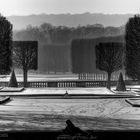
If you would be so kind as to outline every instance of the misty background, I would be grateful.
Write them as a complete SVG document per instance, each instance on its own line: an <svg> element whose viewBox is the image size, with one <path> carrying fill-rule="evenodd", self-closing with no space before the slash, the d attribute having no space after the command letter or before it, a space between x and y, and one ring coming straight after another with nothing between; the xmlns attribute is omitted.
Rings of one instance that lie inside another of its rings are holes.
<svg viewBox="0 0 140 140"><path fill-rule="evenodd" d="M125 25L130 17L139 12L138 4L140 3L138 0L125 0L121 1L109 0L104 1L100 0L38 0L29 0L31 1L23 0L13 0L9 2L6 0L4 1L0 0L0 6L2 14L6 15L7 19L13 24L13 40L34 40L38 41L38 72L42 73L46 73L55 72L53 73L62 72L71 72L71 43L72 39L79 38L84 38L95 39L93 48L100 42L112 42L110 41L119 42L124 42ZM6 6L8 2L10 6Z"/></svg>

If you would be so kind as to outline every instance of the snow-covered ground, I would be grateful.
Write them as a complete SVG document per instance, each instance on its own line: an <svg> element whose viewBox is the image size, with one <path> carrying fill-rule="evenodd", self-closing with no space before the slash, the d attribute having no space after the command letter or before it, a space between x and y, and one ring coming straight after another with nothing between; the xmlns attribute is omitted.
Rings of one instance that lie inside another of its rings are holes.
<svg viewBox="0 0 140 140"><path fill-rule="evenodd" d="M21 92L14 93L0 92L0 94L6 95L13 94L19 94L18 98L11 96L11 101L5 104L0 105L0 131L7 130L36 130L57 129L61 129L65 127L65 121L70 118L76 125L83 129L96 129L103 130L122 129L127 130L132 129L130 130L140 129L140 108L136 107L133 107L125 101L125 98L99 99L98 98L94 99L58 99L36 98L29 98L25 96L20 97L23 94L27 95L36 94L36 95L43 94L64 94L66 90L71 94L79 94L77 93L84 94L103 94L110 95L115 94L104 88L48 88L29 88Z"/></svg>
<svg viewBox="0 0 140 140"><path fill-rule="evenodd" d="M100 88L27 88L21 92L4 92L0 91L0 95L49 95L47 94L56 95L60 94L63 95L66 93L67 90L67 93L71 95L78 94L84 95L88 94L93 95L97 94L100 95L114 95L114 93L107 89L108 88L102 87ZM3 88L6 89L8 90L8 88Z"/></svg>
<svg viewBox="0 0 140 140"><path fill-rule="evenodd" d="M9 110L20 112L39 113L39 114L44 113L42 114L47 114L52 115L50 114L57 115L67 115L91 117L110 117L113 115L122 108L125 107L129 107L130 105L126 103L125 102L123 99L81 99L37 99L17 98L13 98L12 101L3 106L2 104L0 107L0 111L11 111Z"/></svg>
<svg viewBox="0 0 140 140"><path fill-rule="evenodd" d="M59 130L65 128L65 122L67 119L71 119L73 123L83 129L102 130L136 130L140 130L140 122L139 124L140 116L140 108L136 108L132 106L125 102L125 99L37 99L17 98L13 98L12 101L4 105L0 105L0 114L1 118L0 123L0 131L7 130L40 130L55 129Z"/></svg>
<svg viewBox="0 0 140 140"><path fill-rule="evenodd" d="M125 99L74 99L48 99L44 97L41 99L29 98L25 96L26 97L20 97L20 95L39 95L56 94L54 95L60 94L64 95L66 91L71 95L76 94L89 94L110 95L114 95L116 94L112 92L105 88L28 88L21 92L17 92L9 93L0 92L0 95L10 95L19 94L18 98L11 97L12 101L7 104L5 105L7 106L2 106L1 105L0 110L5 109L10 111L10 109L13 110L32 112L32 111L39 112L43 112L49 114L73 115L77 116L77 115L93 117L106 117L121 118L121 115L124 114L124 109L125 111L125 119L129 118L129 114L128 110L130 111L130 115L136 109L139 114L139 115L134 116L140 119L140 114L140 108L134 109L132 106L125 102ZM131 118L130 116L131 120L133 117Z"/></svg>
<svg viewBox="0 0 140 140"><path fill-rule="evenodd" d="M30 75L32 74L28 75L28 81L40 81L55 80L77 80L78 79L78 75L70 74L56 74L52 75L54 74L48 75L44 75L40 74L34 75L36 74L32 75ZM4 75L0 76L0 81L9 81L10 77L10 75ZM18 74L17 76L16 74L17 81L23 81L23 75L22 74Z"/></svg>
<svg viewBox="0 0 140 140"><path fill-rule="evenodd" d="M97 129L101 130L124 129L140 129L140 108L136 107L133 107L125 101L125 98L99 99L56 99L38 98L29 98L25 96L20 97L20 95L41 95L53 94L55 95L60 94L64 95L67 92L72 95L75 94L81 94L85 95L87 94L96 95L94 94L103 95L116 95L116 93L110 91L104 87L100 88L28 88L21 92L0 92L0 95L6 95L4 96L15 95L19 94L19 98L11 97L12 100L6 104L0 105L0 127L1 125L0 131L5 130L33 130L60 129L64 128L66 119L71 119L75 124L81 128L86 129ZM72 77L71 76L67 77L63 76L47 76L41 75L39 76L29 76L29 81L50 80L55 80L72 79L77 78L76 76ZM136 94L140 92L139 90L140 86L127 86L127 88L133 90L131 91L137 90ZM4 80L1 81L8 81L10 77L0 78ZM22 80L22 76L17 76L18 81Z"/></svg>

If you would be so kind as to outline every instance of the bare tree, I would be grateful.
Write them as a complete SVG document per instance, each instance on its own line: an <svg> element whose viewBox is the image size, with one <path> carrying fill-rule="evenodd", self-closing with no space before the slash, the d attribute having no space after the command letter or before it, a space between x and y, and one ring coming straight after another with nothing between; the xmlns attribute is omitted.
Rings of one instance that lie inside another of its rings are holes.
<svg viewBox="0 0 140 140"><path fill-rule="evenodd" d="M111 85L110 78L111 80L111 75L112 73L121 69L123 65L123 58L124 54L123 56L124 45L121 43L98 43L100 44L96 46L96 66L99 70L107 72L108 76L107 88L110 89Z"/></svg>
<svg viewBox="0 0 140 140"><path fill-rule="evenodd" d="M25 87L29 86L27 84L27 74L28 70L34 69L32 70L37 70L38 52L38 45L37 41L15 41L13 44L13 54L14 62L16 66L23 69L23 74L24 80L23 78L24 82L24 87Z"/></svg>

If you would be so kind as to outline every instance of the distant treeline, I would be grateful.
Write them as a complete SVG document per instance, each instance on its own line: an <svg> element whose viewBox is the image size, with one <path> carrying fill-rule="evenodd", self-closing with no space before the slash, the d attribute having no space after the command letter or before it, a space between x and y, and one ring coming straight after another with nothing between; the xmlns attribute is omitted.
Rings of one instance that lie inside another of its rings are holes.
<svg viewBox="0 0 140 140"><path fill-rule="evenodd" d="M39 26L33 26L29 25L26 29L18 31L14 31L14 37L13 35L14 40L36 40L40 43L38 44L45 44L70 43L71 40L77 38L95 38L99 37L116 36L123 35L124 33L124 26L120 27L104 27L103 25L99 24L83 26L74 27L60 26L54 26L48 23L45 23Z"/></svg>
<svg viewBox="0 0 140 140"><path fill-rule="evenodd" d="M71 71L71 67L70 50L70 45L68 44L47 44L45 45L41 45L38 51L38 67L40 72L44 72L48 73L51 72L58 73L56 72L61 72L66 73L64 72L69 72Z"/></svg>
<svg viewBox="0 0 140 140"><path fill-rule="evenodd" d="M77 38L78 39L82 38L83 39L91 39L92 41L92 46L95 47L98 43L103 42L123 42L124 27L103 27L103 25L99 24L83 26L74 27L58 26L54 26L50 24L46 23L42 24L42 25L35 27L29 25L26 29L18 31L14 31L13 39L18 41L21 40L34 40L38 41L38 68L39 72L46 72L44 73L53 72L70 72L72 71L71 60L71 42L72 40ZM94 59L93 62L94 64Z"/></svg>
<svg viewBox="0 0 140 140"><path fill-rule="evenodd" d="M93 73L101 73L100 71L96 69L96 65L95 60L96 62L95 51L95 46L101 42L119 42L123 43L124 41L124 37L122 36L118 36L116 37L104 37L93 39L74 39L74 42L81 42L81 47L84 47L84 50L80 49L80 46L74 46L72 47L71 44L50 44L42 45L39 49L39 55L38 53L39 59L38 57L39 70L42 72L72 72L72 60L71 55L72 57L72 51L76 50L75 53L79 50L80 53L81 51L81 55L90 55L90 58L91 58L89 64L91 66L87 67L93 71ZM88 62L86 61L88 60L83 60L79 61L79 66L81 61L82 64L83 63L81 66L85 65L83 64ZM77 64L76 64L78 68L78 64L76 61ZM86 68L85 66L85 71L87 71ZM78 56L76 57L80 57L80 58L82 57ZM91 48L90 49L90 50L87 49ZM87 57L88 59L89 57L89 56ZM73 48L74 47L75 47L75 49ZM81 69L82 71L82 68ZM91 74L91 71L90 72Z"/></svg>

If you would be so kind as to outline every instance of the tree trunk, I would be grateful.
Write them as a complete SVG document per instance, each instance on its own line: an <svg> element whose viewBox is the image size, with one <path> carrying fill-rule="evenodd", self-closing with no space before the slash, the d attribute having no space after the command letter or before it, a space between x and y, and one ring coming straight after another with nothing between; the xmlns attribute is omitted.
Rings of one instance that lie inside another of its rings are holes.
<svg viewBox="0 0 140 140"><path fill-rule="evenodd" d="M22 86L27 87L28 87L27 76L27 71L28 73L27 69L24 69L23 72L23 81L24 85Z"/></svg>
<svg viewBox="0 0 140 140"><path fill-rule="evenodd" d="M110 91L111 85L111 73L108 72L108 79L107 83L107 87Z"/></svg>
<svg viewBox="0 0 140 140"><path fill-rule="evenodd" d="M80 80L80 73L78 73L78 80Z"/></svg>

